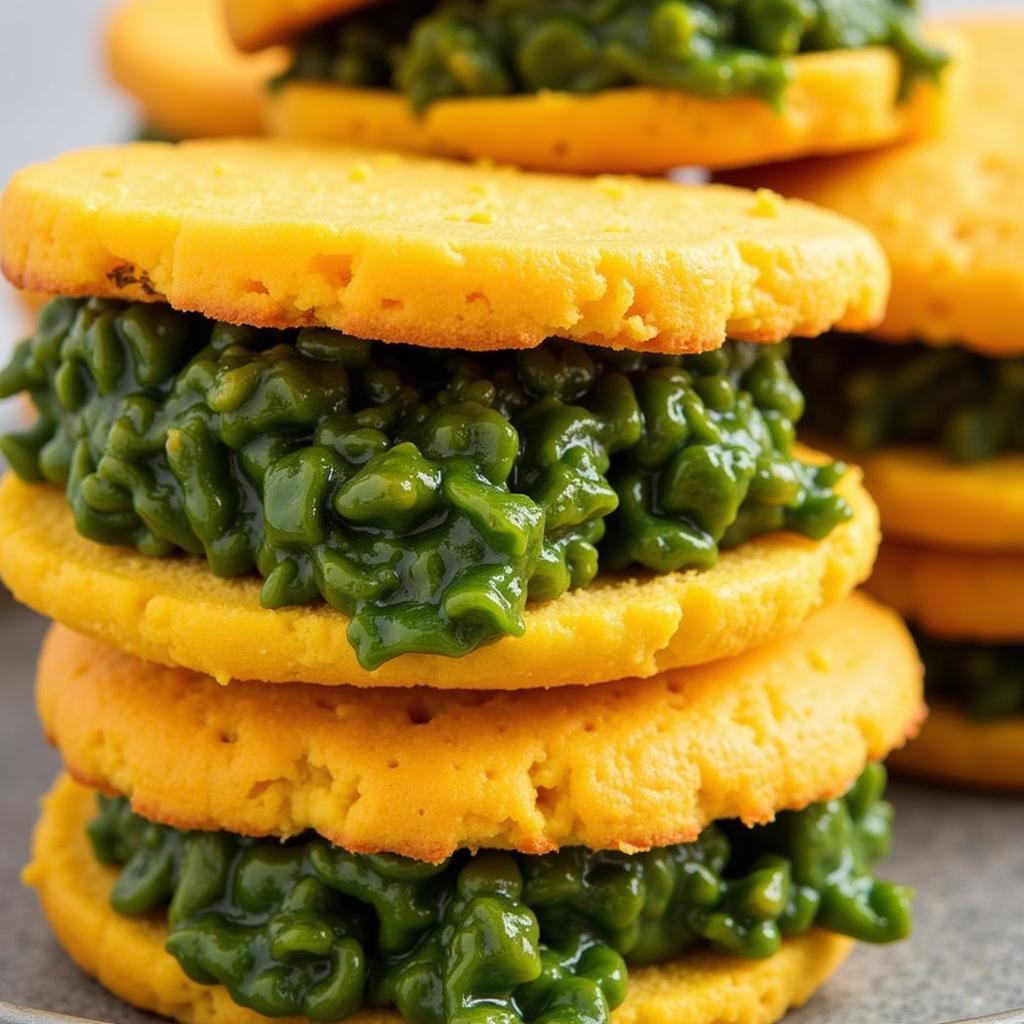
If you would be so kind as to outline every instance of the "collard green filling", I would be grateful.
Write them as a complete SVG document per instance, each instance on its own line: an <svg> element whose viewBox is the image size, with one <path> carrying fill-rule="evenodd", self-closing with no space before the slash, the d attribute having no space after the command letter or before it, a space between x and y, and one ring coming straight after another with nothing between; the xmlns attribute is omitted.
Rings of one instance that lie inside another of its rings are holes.
<svg viewBox="0 0 1024 1024"><path fill-rule="evenodd" d="M605 1024L626 995L628 964L656 964L678 957L699 943L742 957L771 957L784 938L816 926L871 942L891 942L909 934L911 892L871 875L871 865L888 852L893 809L883 799L885 769L870 766L845 797L781 815L770 825L748 829L731 822L709 827L696 842L635 855L570 848L551 855L528 856L496 851L459 855L434 866L391 855L353 855L311 834L288 841L249 839L226 833L181 832L134 816L123 798L102 798L88 832L98 859L122 867L110 901L119 914L139 915L167 907L170 932L166 948L197 983L226 985L234 1001L268 1016L299 1014L320 1021L342 1019L366 1004L393 1006L412 1024Z"/></svg>
<svg viewBox="0 0 1024 1024"><path fill-rule="evenodd" d="M131 546L154 558L182 552L204 557L215 574L229 578L256 571L263 576L262 603L271 608L324 600L353 617L347 634L362 664L370 669L406 651L459 656L503 635L522 635L526 600L546 600L591 582L599 570L639 566L658 573L713 565L721 550L767 530L790 529L820 539L851 512L835 489L842 465L810 466L793 455L794 428L804 404L785 367L786 347L732 343L707 355L672 358L613 352L552 340L532 351L474 354L370 343L325 330L275 331L236 327L173 311L165 305L58 299L43 310L36 335L21 344L0 379L0 397L27 391L40 413L29 432L0 439L0 450L23 479L60 484L66 491L79 533L101 543Z"/></svg>
<svg viewBox="0 0 1024 1024"><path fill-rule="evenodd" d="M974 720L989 720L1024 714L1024 645L997 645L943 641L917 633L915 638L925 667L926 688L930 696L945 698L963 708Z"/></svg>
<svg viewBox="0 0 1024 1024"><path fill-rule="evenodd" d="M395 88L403 92L417 111L446 97L524 95L545 90L591 93L610 88L635 85L665 88L712 98L752 95L779 106L793 72L787 59L800 53L881 45L894 49L903 63L903 92L919 77L938 74L947 57L923 41L915 25L917 0L477 0L447 0L433 5L399 0L345 18L313 32L299 42L294 65L284 79L325 80L349 87Z"/></svg>
<svg viewBox="0 0 1024 1024"><path fill-rule="evenodd" d="M954 462L973 463L1007 453L1024 451L1024 357L991 358L954 346L940 348L921 344L893 344L874 342L857 335L830 335L819 340L794 343L790 364L792 373L809 400L805 426L828 437L838 438L856 452L869 452L885 444L903 442L936 445Z"/></svg>

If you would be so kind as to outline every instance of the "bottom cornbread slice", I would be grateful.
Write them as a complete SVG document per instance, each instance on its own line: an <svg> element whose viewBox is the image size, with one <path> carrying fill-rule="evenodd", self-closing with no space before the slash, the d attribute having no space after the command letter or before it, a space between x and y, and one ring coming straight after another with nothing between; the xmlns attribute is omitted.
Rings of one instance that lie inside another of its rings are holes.
<svg viewBox="0 0 1024 1024"><path fill-rule="evenodd" d="M1024 791L1024 715L1012 715L1002 718L980 720L970 717L965 710L945 700L932 703L928 722L915 742L893 755L891 762L893 767L905 773L956 784L1014 791Z"/></svg>
<svg viewBox="0 0 1024 1024"><path fill-rule="evenodd" d="M47 799L33 842L33 864L25 872L26 881L35 886L53 929L74 960L118 996L137 1006L191 1024L250 1024L268 1019L234 1003L225 988L192 982L164 946L169 931L160 916L132 918L119 915L108 902L117 871L96 861L86 837L86 825L94 810L93 793L64 777ZM789 1007L804 1003L841 963L851 946L850 940L818 929L785 941L778 953L762 961L728 957L705 951L691 953L668 965L631 970L627 999L613 1015L614 1024L765 1024L777 1020ZM400 1018L394 1011L367 1009L347 1018L353 1024L398 1024Z"/></svg>
<svg viewBox="0 0 1024 1024"><path fill-rule="evenodd" d="M208 676L152 664L57 626L45 643L38 674L38 707L46 734L59 748L72 775L84 784L129 796L135 811L154 821L182 828L221 828L244 835L291 836L311 828L340 847L360 853L388 852L435 862L459 849L502 848L535 855L570 845L633 851L694 840L711 821L737 818L750 825L846 792L868 761L880 760L915 733L923 715L921 668L911 637L899 617L860 594L815 614L790 635L736 657L643 680L539 691L473 692L216 682Z"/></svg>

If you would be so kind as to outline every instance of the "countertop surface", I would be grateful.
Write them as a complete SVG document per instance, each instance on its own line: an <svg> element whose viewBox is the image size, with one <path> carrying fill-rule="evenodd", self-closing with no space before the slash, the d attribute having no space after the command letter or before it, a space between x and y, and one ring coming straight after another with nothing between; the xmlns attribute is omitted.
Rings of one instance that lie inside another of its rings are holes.
<svg viewBox="0 0 1024 1024"><path fill-rule="evenodd" d="M786 1024L935 1024L1024 1006L1024 802L976 794L951 793L899 782L890 790L897 807L896 849L884 872L891 878L914 885L918 891L915 935L909 942L889 947L858 947L848 964L808 1006L786 1018ZM155 1019L127 1008L79 972L53 941L32 894L18 883L39 798L58 769L58 759L43 743L32 707L33 661L45 628L43 622L0 593L0 778L0 884L6 919L0 958L0 1000L122 1024L141 1024Z"/></svg>

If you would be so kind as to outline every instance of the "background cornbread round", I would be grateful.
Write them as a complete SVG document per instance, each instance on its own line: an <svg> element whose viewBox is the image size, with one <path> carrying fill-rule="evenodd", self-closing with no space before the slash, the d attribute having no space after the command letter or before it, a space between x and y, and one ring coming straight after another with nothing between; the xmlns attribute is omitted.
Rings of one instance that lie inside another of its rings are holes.
<svg viewBox="0 0 1024 1024"><path fill-rule="evenodd" d="M464 158L484 158L531 169L585 173L620 172L658 174L679 166L697 165L715 170L813 154L842 152L886 144L900 139L932 136L946 125L957 73L948 69L941 83L919 78L906 99L898 100L901 72L899 56L886 48L868 48L799 55L792 62L794 74L778 110L759 97L706 98L680 91L637 87L584 94L553 92L525 95L440 100L416 113L403 93L294 80L286 83L269 97L267 126L272 134L292 140L341 142Z"/></svg>
<svg viewBox="0 0 1024 1024"><path fill-rule="evenodd" d="M259 49L273 43L289 41L309 27L378 1L374 0L218 0L222 6L231 36L238 47L248 50Z"/></svg>
<svg viewBox="0 0 1024 1024"><path fill-rule="evenodd" d="M25 881L35 887L57 937L79 966L127 1002L188 1024L258 1024L268 1019L237 1005L221 986L201 986L189 980L173 957L165 951L166 924L152 917L130 919L116 913L107 902L117 872L98 863L89 848L84 828L95 807L93 793L63 777L48 796L33 841L33 861L24 874ZM842 962L852 947L852 940L831 933L814 931L786 940L780 952L765 960L738 959L704 951L694 952L670 964L631 970L627 1000L612 1016L613 1024L715 1024L722 1021L723 1005L743 1024L772 1024L790 1007L804 1003ZM348 1018L350 1024L401 1024L395 1011L369 1009Z"/></svg>
<svg viewBox="0 0 1024 1024"><path fill-rule="evenodd" d="M1004 455L970 464L953 463L938 450L923 446L885 446L872 453L851 455L863 469L866 486L879 507L887 537L939 547L981 552L1024 552L1024 455Z"/></svg>
<svg viewBox="0 0 1024 1024"><path fill-rule="evenodd" d="M881 548L874 572L867 586L879 598L934 637L983 642L1018 642L1024 640L1024 553L994 552L990 553L964 552L886 541Z"/></svg>
<svg viewBox="0 0 1024 1024"><path fill-rule="evenodd" d="M136 99L146 125L174 138L262 134L268 80L286 70L288 56L283 50L270 50L254 56L239 55L228 36L223 19L221 0L124 0L111 11L107 19L105 44L108 69L118 84Z"/></svg>
<svg viewBox="0 0 1024 1024"><path fill-rule="evenodd" d="M942 700L931 705L928 722L914 742L893 755L892 766L902 772L954 784L1017 791L1024 790L1024 716L1017 715L983 722L972 719L960 709Z"/></svg>
<svg viewBox="0 0 1024 1024"><path fill-rule="evenodd" d="M349 618L325 605L266 610L260 604L260 582L257 578L220 579L200 559L150 559L125 549L99 545L78 535L64 494L56 488L23 483L11 473L0 483L0 574L21 601L76 630L153 661L190 668L226 681L232 678L365 686L430 686L448 689L515 689L602 682L710 661L737 653L795 628L816 609L841 599L869 575L879 542L877 511L852 469L838 487L855 514L818 543L786 532L762 534L722 554L716 567L703 571L599 577L591 586L527 608L525 636L503 639L459 659L417 654L402 655L369 672L361 667L346 634Z"/></svg>
<svg viewBox="0 0 1024 1024"><path fill-rule="evenodd" d="M1024 260L1024 143L1018 128L1024 108L1024 77L1020 73L1020 56L1024 49L1024 17L1008 14L964 21L955 26L968 43L972 87L963 108L943 136L926 142L825 161L817 160L729 175L735 183L765 185L788 195L801 197L855 218L872 229L884 246L893 268L893 296L878 336L892 340L916 339L935 344L958 344L993 356L1024 354Z"/></svg>
<svg viewBox="0 0 1024 1024"><path fill-rule="evenodd" d="M219 685L207 676L148 663L56 626L39 661L37 700L41 721L76 780L130 796L135 811L153 820L188 828L223 828L244 834L292 835L311 827L338 845L357 852L392 851L423 860L438 860L461 848L499 847L540 854L565 845L634 850L692 840L713 820L735 817L752 824L846 791L868 761L880 759L914 733L922 717L921 670L910 636L896 615L859 594L811 618L797 632L732 659L642 680L524 693L260 686L254 682Z"/></svg>
<svg viewBox="0 0 1024 1024"><path fill-rule="evenodd" d="M863 228L806 204L782 202L773 194L609 178L585 180L469 166L348 149L294 146L263 139L134 145L82 151L22 170L10 183L0 208L0 253L4 271L16 285L56 293L158 301L224 321L274 327L322 325L373 339L455 348L530 347L553 335L596 344L663 352L700 351L718 347L726 337L773 342L792 334L815 335L834 325L862 330L880 319L888 292L888 269L877 243Z"/></svg>

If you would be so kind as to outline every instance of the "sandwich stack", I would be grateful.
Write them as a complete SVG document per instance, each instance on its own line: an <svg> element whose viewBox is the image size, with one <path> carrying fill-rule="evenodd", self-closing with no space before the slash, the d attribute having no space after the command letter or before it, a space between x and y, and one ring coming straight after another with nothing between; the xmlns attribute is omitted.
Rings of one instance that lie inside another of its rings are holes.
<svg viewBox="0 0 1024 1024"><path fill-rule="evenodd" d="M0 571L19 598L56 620L38 667L38 710L68 769L46 802L27 873L61 942L84 969L132 1004L187 1022L296 1019L439 1024L773 1021L824 982L856 939L885 943L908 933L910 892L872 874L891 837L881 760L915 731L923 713L920 664L900 618L853 591L875 560L878 516L855 471L793 443L804 400L786 370L786 336L869 329L883 313L889 270L871 235L841 217L772 194L611 178L569 179L350 150L238 141L131 145L72 154L18 174L0 208L3 268L17 285L57 295L0 379L3 394L28 393L40 412L34 428L2 442L13 471L0 486Z"/></svg>
<svg viewBox="0 0 1024 1024"><path fill-rule="evenodd" d="M939 779L1021 790L1024 784L1024 348L1016 324L1024 308L1024 219L1021 200L1024 158L1017 136L1024 98L1017 62L1024 43L1024 20L1010 16L988 16L955 26L969 45L973 77L963 111L940 138L881 153L751 171L739 177L814 200L864 222L881 240L893 267L894 289L887 317L873 339L845 338L799 350L794 366L807 391L812 423L821 436L835 438L863 463L870 489L880 504L886 541L870 589L912 621L926 665L933 712L920 739L900 757L902 768Z"/></svg>

